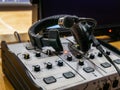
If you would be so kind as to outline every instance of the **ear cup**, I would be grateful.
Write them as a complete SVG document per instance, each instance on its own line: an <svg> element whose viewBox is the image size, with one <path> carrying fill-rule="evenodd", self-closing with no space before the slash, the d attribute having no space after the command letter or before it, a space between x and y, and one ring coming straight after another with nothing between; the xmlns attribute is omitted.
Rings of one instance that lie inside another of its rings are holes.
<svg viewBox="0 0 120 90"><path fill-rule="evenodd" d="M84 52L87 52L89 50L90 46L90 43L89 36L90 38L89 33L85 32L87 31L85 27L84 26L74 25L72 28L72 32L75 39L75 40L79 46L79 49Z"/></svg>

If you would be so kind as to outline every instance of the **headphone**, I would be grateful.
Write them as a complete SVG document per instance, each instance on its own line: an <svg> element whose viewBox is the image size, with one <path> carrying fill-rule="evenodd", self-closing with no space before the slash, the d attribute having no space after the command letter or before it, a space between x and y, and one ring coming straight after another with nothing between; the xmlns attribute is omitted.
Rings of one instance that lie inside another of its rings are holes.
<svg viewBox="0 0 120 90"><path fill-rule="evenodd" d="M49 31L51 32L48 33L48 38L45 38L44 35L40 34L39 33L49 27L52 26L59 24L62 28L67 28L71 29L71 31L75 39L75 40L80 47L80 51L81 50L84 52L88 51L88 50L90 47L90 36L92 31L89 30L92 30L94 26L95 28L96 23L94 19L86 18L80 18L76 16L72 15L53 15L55 16L51 16L38 21L33 24L30 28L28 32L28 34L30 38L30 40L33 46L41 49L44 46L51 46L58 52L63 51L63 49L62 45L60 41L59 34L58 30L54 29ZM87 24L85 22L90 22L91 25ZM92 21L92 25L91 23Z"/></svg>

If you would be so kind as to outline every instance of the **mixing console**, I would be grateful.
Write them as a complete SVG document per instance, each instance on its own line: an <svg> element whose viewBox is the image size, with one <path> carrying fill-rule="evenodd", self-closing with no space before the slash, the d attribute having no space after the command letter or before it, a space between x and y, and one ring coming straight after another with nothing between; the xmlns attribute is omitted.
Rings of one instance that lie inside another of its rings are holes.
<svg viewBox="0 0 120 90"><path fill-rule="evenodd" d="M62 89L69 90L119 90L120 88L120 79L118 74L115 68L93 44L92 43L89 52L83 56L79 53L77 52L73 49L70 48L75 45L72 45L71 42L75 42L74 41L73 37L69 37L65 38L61 38L61 42L63 47L63 51L59 54L55 53L55 51L52 47L48 47L48 46L42 48L42 50L32 47L31 43L30 42L11 44L7 45L3 40L2 45L2 51L3 67L3 71L9 79L15 88L19 90L20 89L26 89L47 90L64 90ZM117 65L120 69L120 56L115 52L101 44L103 48L105 53L112 59L116 66Z"/></svg>

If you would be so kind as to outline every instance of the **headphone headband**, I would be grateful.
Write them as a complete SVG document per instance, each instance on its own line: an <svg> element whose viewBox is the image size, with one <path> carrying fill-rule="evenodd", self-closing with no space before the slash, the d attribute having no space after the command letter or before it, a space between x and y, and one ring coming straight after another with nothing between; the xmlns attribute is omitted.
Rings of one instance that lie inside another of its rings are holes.
<svg viewBox="0 0 120 90"><path fill-rule="evenodd" d="M57 24L58 24L62 27L64 28L68 28L71 29L72 32L76 42L80 47L80 50L84 51L82 52L87 52L89 50L91 42L90 43L90 38L92 34L93 30L94 29L96 25L96 21L94 19L90 18L80 18L76 16L72 15L54 15L56 16L51 16L38 21L33 24L30 28L28 32L30 39L31 42L33 46L34 46L41 49L41 47L45 46L48 45L46 46L51 46L57 51L62 51L63 49L61 42L60 43L59 32L56 30L51 31L50 29L50 33L48 33L50 37L47 38L49 39L45 39L44 36L40 35L39 32L48 27L53 26Z"/></svg>
<svg viewBox="0 0 120 90"><path fill-rule="evenodd" d="M40 40L42 37L43 36L36 34L38 33L44 29L51 26L58 24L59 17L60 18L65 16L74 17L71 15L53 15L55 16L51 16L38 21L33 24L30 28L28 32L28 34L30 38L30 40L33 46L36 46L40 48L41 46L38 45L38 42L40 44L41 43ZM75 15L74 18L76 17Z"/></svg>

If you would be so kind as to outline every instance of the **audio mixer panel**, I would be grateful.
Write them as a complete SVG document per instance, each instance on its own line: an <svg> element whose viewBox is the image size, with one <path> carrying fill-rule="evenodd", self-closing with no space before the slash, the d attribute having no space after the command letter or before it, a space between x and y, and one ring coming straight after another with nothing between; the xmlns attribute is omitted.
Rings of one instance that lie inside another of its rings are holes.
<svg viewBox="0 0 120 90"><path fill-rule="evenodd" d="M66 38L62 38L62 44L64 48L64 49L63 53L59 54L55 54L53 48L51 47L44 47L41 52L41 50L37 49L33 49L33 48L30 42L13 44L6 45L5 42L2 42L2 47L3 67L3 72L6 73L11 82L14 83L14 81L18 81L13 85L18 89L18 85L17 83L19 80L19 87L22 89L28 89L28 88L32 89L34 88L46 90L59 90L63 89L74 90L117 90L120 86L120 78L112 64L110 64L104 56L92 45L90 50L86 57L81 57L78 53L76 56L72 54L68 47L69 42L68 39L73 39L70 37ZM107 54L108 55L112 58L113 62L120 68L120 56L116 53L109 49L103 46L102 46ZM10 77L11 75L9 76L10 72L16 75L16 79L14 76ZM26 75L29 80L25 79ZM23 87L25 83L26 87ZM23 67L23 72L22 70Z"/></svg>
<svg viewBox="0 0 120 90"><path fill-rule="evenodd" d="M84 18L71 15L54 15L56 16L51 16L36 22L31 26L28 32L28 34L30 38L30 42L25 42L10 44L8 44L4 41L1 42L2 58L2 69L4 73L13 85L16 90L119 90L120 88L120 51L114 47L102 41L96 39L94 36L93 32L95 28L97 23L95 19L89 18ZM59 34L59 30L55 28L50 30L46 33L46 29L52 26L56 25L57 24L64 30L62 31L66 31L66 29L70 30L72 35L69 35L64 37L64 33L62 36Z"/></svg>

